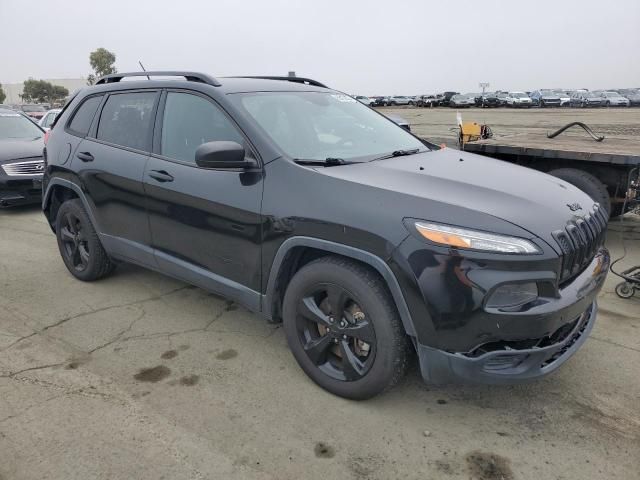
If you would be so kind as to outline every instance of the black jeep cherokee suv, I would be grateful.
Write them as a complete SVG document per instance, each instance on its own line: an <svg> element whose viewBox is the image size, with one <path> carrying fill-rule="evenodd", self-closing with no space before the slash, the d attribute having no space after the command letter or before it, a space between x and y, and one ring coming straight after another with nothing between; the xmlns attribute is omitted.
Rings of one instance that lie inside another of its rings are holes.
<svg viewBox="0 0 640 480"><path fill-rule="evenodd" d="M42 208L55 234L64 264L78 280L93 281L110 273L117 261L133 262L228 297L273 321L282 321L291 350L303 370L322 387L341 396L358 399L370 397L393 385L402 376L413 348L417 352L423 379L434 382L466 381L504 384L543 376L558 368L583 344L595 322L597 296L609 267L609 254L603 247L606 222L604 210L571 184L542 173L481 156L438 147L416 137L349 96L309 79L282 77L216 78L192 72L152 72L108 75L76 95L59 116L46 145ZM150 80L120 81L149 74Z"/></svg>

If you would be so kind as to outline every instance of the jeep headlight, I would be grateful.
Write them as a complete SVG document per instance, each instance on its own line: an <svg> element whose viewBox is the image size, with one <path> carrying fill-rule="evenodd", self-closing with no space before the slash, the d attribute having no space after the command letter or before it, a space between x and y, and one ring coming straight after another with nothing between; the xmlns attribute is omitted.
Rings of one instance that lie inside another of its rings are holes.
<svg viewBox="0 0 640 480"><path fill-rule="evenodd" d="M444 245L456 248L468 249L513 254L538 254L542 251L532 242L523 238L509 236L473 230L428 222L416 221L414 225L418 233L427 240L440 245Z"/></svg>

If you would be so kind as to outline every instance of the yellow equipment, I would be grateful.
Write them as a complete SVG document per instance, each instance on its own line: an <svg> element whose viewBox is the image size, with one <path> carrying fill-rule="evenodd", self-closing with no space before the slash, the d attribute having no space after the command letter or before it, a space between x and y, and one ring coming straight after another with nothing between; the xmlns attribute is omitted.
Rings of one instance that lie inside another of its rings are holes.
<svg viewBox="0 0 640 480"><path fill-rule="evenodd" d="M459 141L460 147L463 147L465 143L472 141L476 141L483 138L482 131L483 126L475 122L460 122L460 128Z"/></svg>

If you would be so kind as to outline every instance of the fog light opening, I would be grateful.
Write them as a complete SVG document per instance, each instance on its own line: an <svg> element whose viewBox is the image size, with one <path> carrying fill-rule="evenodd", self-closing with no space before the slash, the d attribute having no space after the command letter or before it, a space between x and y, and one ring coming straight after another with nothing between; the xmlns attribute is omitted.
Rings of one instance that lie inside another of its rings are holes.
<svg viewBox="0 0 640 480"><path fill-rule="evenodd" d="M500 308L500 309L521 307L536 300L539 294L537 283L533 282L515 283L502 285L495 289L486 302L486 307L491 308Z"/></svg>

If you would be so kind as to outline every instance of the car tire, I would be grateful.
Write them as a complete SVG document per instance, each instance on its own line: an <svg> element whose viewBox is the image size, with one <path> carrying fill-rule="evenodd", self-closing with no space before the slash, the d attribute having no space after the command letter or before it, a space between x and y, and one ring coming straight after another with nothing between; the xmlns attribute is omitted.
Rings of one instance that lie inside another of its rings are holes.
<svg viewBox="0 0 640 480"><path fill-rule="evenodd" d="M600 180L591 174L581 170L570 168L561 168L549 172L549 174L565 181L575 186L584 192L603 207L609 217L611 210L610 197L606 187Z"/></svg>
<svg viewBox="0 0 640 480"><path fill-rule="evenodd" d="M298 364L315 383L335 395L356 400L368 399L392 387L402 378L406 370L409 356L409 343L393 300L384 282L376 272L361 264L342 257L327 256L303 266L294 276L287 287L283 303L283 325L288 344ZM356 336L349 336L344 340L344 332L358 332ZM334 311L341 310L340 319L334 317Z"/></svg>
<svg viewBox="0 0 640 480"><path fill-rule="evenodd" d="M610 107L611 105L610 101L606 101L605 104L606 107Z"/></svg>
<svg viewBox="0 0 640 480"><path fill-rule="evenodd" d="M71 274L78 279L84 281L93 281L105 277L114 269L114 264L105 251L100 241L97 233L80 199L76 199L65 201L59 208L56 219L56 234L59 250L64 263Z"/></svg>
<svg viewBox="0 0 640 480"><path fill-rule="evenodd" d="M544 102L541 99L539 102L539 108L545 108Z"/></svg>

